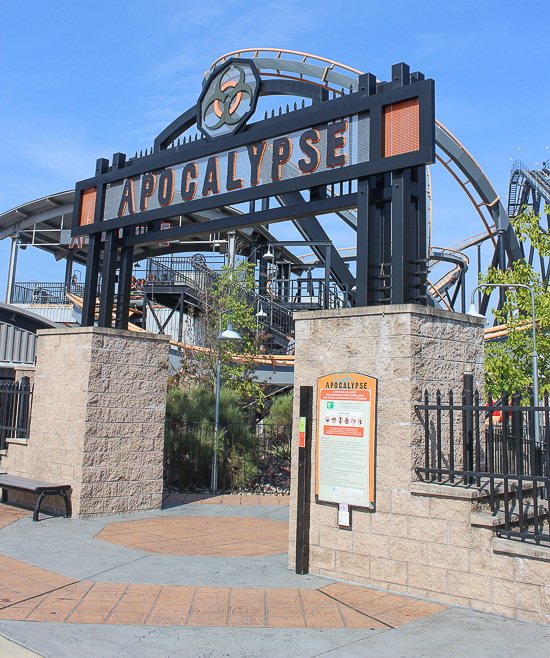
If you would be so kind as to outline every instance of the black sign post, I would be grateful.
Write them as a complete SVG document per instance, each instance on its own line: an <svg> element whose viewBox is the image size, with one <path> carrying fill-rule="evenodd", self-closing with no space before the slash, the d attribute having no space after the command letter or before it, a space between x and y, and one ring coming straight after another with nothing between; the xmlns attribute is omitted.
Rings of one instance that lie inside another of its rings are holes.
<svg viewBox="0 0 550 658"><path fill-rule="evenodd" d="M296 538L296 573L301 575L309 573L309 509L311 494L311 456L313 412L313 386L301 386L299 400L300 408L299 433L298 483L297 488L297 515Z"/></svg>

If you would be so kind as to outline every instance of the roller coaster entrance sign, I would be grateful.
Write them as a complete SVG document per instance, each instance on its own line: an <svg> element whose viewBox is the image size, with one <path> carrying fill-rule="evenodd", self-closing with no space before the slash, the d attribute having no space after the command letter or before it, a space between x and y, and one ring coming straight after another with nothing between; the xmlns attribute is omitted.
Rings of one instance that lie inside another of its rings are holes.
<svg viewBox="0 0 550 658"><path fill-rule="evenodd" d="M178 118L158 136L151 154L127 160L125 154L115 153L112 161L98 159L95 177L76 183L71 244L89 243L82 325L93 325L99 267L103 260L99 326L111 326L115 292L115 272L120 267L115 326L126 328L134 246L166 244L166 253L178 250L180 239L303 218L357 208L357 263L355 304L400 303L426 303L425 165L435 161L434 83L419 73L410 74L407 64L393 65L391 82L379 83L373 74L360 75L358 89L329 99L328 89L301 80L263 80L253 60L231 58L215 68L206 80L196 105ZM286 95L311 99L311 105L294 103L294 108L249 124L261 95ZM189 215L247 203L249 211L199 222L189 220ZM171 147L174 140L195 124L202 136ZM337 262L331 266L334 281L341 283L352 274L337 270Z"/></svg>

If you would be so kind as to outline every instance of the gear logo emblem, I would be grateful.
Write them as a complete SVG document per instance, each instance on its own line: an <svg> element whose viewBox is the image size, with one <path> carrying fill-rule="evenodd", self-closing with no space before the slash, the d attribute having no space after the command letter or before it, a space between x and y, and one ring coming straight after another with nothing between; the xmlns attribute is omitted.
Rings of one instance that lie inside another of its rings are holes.
<svg viewBox="0 0 550 658"><path fill-rule="evenodd" d="M197 126L207 139L213 139L234 134L242 127L254 112L256 105L260 82L260 78L253 61L238 59L232 59L213 71L206 82L198 102L198 109Z"/></svg>

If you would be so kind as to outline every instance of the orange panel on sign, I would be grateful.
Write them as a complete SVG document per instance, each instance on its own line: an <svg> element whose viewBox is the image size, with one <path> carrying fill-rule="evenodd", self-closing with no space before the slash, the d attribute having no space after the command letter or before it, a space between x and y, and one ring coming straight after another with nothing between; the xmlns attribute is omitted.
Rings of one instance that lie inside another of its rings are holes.
<svg viewBox="0 0 550 658"><path fill-rule="evenodd" d="M368 401L372 398L369 390L334 389L336 390L321 390L321 399L334 400L344 399L346 400L351 399Z"/></svg>
<svg viewBox="0 0 550 658"><path fill-rule="evenodd" d="M88 225L93 223L94 219L96 192L96 188L95 187L83 191L81 199L81 209L79 225L82 226Z"/></svg>
<svg viewBox="0 0 550 658"><path fill-rule="evenodd" d="M419 104L418 97L384 107L382 119L383 126L382 133L382 156L387 157L419 150Z"/></svg>

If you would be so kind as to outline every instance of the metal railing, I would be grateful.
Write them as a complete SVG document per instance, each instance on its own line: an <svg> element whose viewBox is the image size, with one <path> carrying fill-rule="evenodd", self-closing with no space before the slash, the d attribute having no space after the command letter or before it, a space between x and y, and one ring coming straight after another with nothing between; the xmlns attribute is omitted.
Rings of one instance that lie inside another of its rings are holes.
<svg viewBox="0 0 550 658"><path fill-rule="evenodd" d="M350 307L352 297L351 286L345 284L341 286L334 284L327 285L324 278L285 279L267 279L263 284L267 292L264 296L276 302L288 310L311 310L328 308L333 309Z"/></svg>
<svg viewBox="0 0 550 658"><path fill-rule="evenodd" d="M547 176L539 170L529 170L521 160L517 160L513 163L512 170L520 172L545 199L549 202L550 185L550 181L547 180Z"/></svg>
<svg viewBox="0 0 550 658"><path fill-rule="evenodd" d="M187 286L205 298L220 281L220 273L207 267L205 260L197 256L192 258L180 257L161 257L153 259L148 259L146 285L151 287L154 293L155 286ZM275 334L281 339L293 329L292 311L277 303L269 296L251 292L238 285L234 285L232 294L243 300L257 312L261 309L268 315L258 324L264 325L270 334Z"/></svg>
<svg viewBox="0 0 550 658"><path fill-rule="evenodd" d="M417 456L415 471L420 479L438 484L475 486L487 492L491 514L502 517L504 527L497 529L498 536L550 543L550 530L548 526L548 508L550 477L550 406L547 392L542 404L535 405L532 395L528 406L523 405L520 393L509 399L505 394L497 402L490 397L486 405L481 402L479 393L469 394L465 388L457 404L452 389L444 399L439 390L433 399L426 390L422 404L414 406L424 428L421 451ZM535 440L535 422L540 423L540 441Z"/></svg>
<svg viewBox="0 0 550 658"><path fill-rule="evenodd" d="M243 423L231 423L221 426L217 442L218 457L217 461L218 473L217 481L222 493L234 491L248 491L262 493L288 493L290 488L291 440L291 425L259 425L253 426ZM167 425L165 432L164 467L165 488L183 491L205 491L209 489L212 478L213 459L216 442L214 423L175 423Z"/></svg>
<svg viewBox="0 0 550 658"><path fill-rule="evenodd" d="M16 304L32 304L67 305L72 303L66 295L66 292L71 292L81 297L84 295L84 284L72 284L68 287L65 283L43 282L18 282L13 284L11 298L11 303Z"/></svg>
<svg viewBox="0 0 550 658"><path fill-rule="evenodd" d="M146 285L151 286L177 286L186 285L200 292L204 292L211 284L213 280L217 280L218 274L208 269L201 259L177 257L160 257L147 260L146 281Z"/></svg>
<svg viewBox="0 0 550 658"><path fill-rule="evenodd" d="M6 444L7 440L15 438L28 438L30 425L33 390L28 377L23 377L21 382L0 382L0 450L6 449Z"/></svg>

